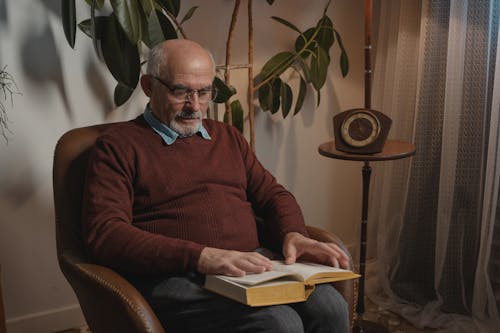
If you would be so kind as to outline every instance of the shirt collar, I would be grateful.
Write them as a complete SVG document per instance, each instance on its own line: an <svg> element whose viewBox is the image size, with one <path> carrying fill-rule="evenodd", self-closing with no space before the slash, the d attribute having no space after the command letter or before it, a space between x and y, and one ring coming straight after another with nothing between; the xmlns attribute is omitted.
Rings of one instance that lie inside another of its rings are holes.
<svg viewBox="0 0 500 333"><path fill-rule="evenodd" d="M158 133L166 144L169 145L173 144L179 136L179 134L160 121L158 119L147 105L144 112L144 117L146 121L156 133ZM211 140L211 138L207 131L204 127L201 122L197 133L200 133L201 137L206 140Z"/></svg>

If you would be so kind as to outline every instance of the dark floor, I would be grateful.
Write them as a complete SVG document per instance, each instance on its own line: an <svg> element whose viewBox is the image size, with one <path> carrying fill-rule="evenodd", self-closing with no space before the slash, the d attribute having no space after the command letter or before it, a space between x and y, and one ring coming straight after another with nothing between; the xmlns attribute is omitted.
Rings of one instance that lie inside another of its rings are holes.
<svg viewBox="0 0 500 333"><path fill-rule="evenodd" d="M367 299L365 302L366 306L366 310L364 318L371 321L379 323L388 328L389 332L394 333L433 333L437 330L429 329L422 330L414 327L409 323L405 320L397 315L387 311L381 311L377 309L376 305L375 305ZM63 331L55 333L91 333L85 326L81 328L76 328Z"/></svg>
<svg viewBox="0 0 500 333"><path fill-rule="evenodd" d="M381 324L385 327L392 333L434 333L438 330L430 329L420 329L416 328L411 324L403 318L391 312L378 309L376 305L372 303L369 299L365 299L366 310L364 315L364 319L372 321Z"/></svg>

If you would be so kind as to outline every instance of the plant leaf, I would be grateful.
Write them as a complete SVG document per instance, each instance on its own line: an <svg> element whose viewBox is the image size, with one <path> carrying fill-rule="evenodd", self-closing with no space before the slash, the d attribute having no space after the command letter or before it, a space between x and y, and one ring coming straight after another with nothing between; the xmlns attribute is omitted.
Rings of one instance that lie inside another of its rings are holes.
<svg viewBox="0 0 500 333"><path fill-rule="evenodd" d="M290 67L293 62L294 54L288 51L284 51L277 54L267 61L262 68L260 75L264 81L271 76L278 76L284 72L288 67Z"/></svg>
<svg viewBox="0 0 500 333"><path fill-rule="evenodd" d="M61 0L61 7L62 19L63 27L66 39L71 48L74 48L75 43L76 31L76 13L75 0Z"/></svg>
<svg viewBox="0 0 500 333"><path fill-rule="evenodd" d="M141 39L144 44L150 49L155 45L151 40L150 35L150 29L149 20L155 15L153 11L149 16L145 15L141 15ZM158 27L157 28L161 30L161 29L162 28Z"/></svg>
<svg viewBox="0 0 500 333"><path fill-rule="evenodd" d="M271 18L286 26L299 33L299 34L303 34L302 33L295 25L288 21L282 18L274 16L271 17Z"/></svg>
<svg viewBox="0 0 500 333"><path fill-rule="evenodd" d="M269 95L271 91L271 85L268 83L259 88L258 93L258 98L260 106L263 111L269 111L270 109L269 99Z"/></svg>
<svg viewBox="0 0 500 333"><path fill-rule="evenodd" d="M292 89L291 88L287 83L283 82L282 82L280 91L281 103L283 118L286 118L291 108L293 97Z"/></svg>
<svg viewBox="0 0 500 333"><path fill-rule="evenodd" d="M267 0L267 2L270 6L271 5L273 4L275 0Z"/></svg>
<svg viewBox="0 0 500 333"><path fill-rule="evenodd" d="M324 50L328 52L334 42L333 27L332 22L329 17L325 15L319 20L317 25L318 33L315 38L318 43Z"/></svg>
<svg viewBox="0 0 500 333"><path fill-rule="evenodd" d="M307 90L307 85L304 79L301 78L300 81L300 85L299 92L295 106L294 111L294 115L295 115L299 112L303 105L305 97Z"/></svg>
<svg viewBox="0 0 500 333"><path fill-rule="evenodd" d="M117 19L129 40L132 44L136 45L139 41L141 37L141 20L140 16L141 14L138 9L138 5L137 0L110 0L113 10Z"/></svg>
<svg viewBox="0 0 500 333"><path fill-rule="evenodd" d="M337 30L334 30L335 36L337 40L339 47L341 51L340 62L340 66L343 77L345 77L348 73L349 69L349 65L347 53L344 47L341 36L340 35Z"/></svg>
<svg viewBox="0 0 500 333"><path fill-rule="evenodd" d="M132 94L134 90L134 88L132 88L121 82L118 82L117 86L115 87L114 94L114 101L116 106L119 106L123 104L129 99Z"/></svg>
<svg viewBox="0 0 500 333"><path fill-rule="evenodd" d="M172 25L169 19L159 10L155 10L149 17L147 22L148 26L148 34L150 46L151 47L165 40L170 39L174 39L178 37L176 30Z"/></svg>
<svg viewBox="0 0 500 333"><path fill-rule="evenodd" d="M180 24L184 24L183 23L191 18L198 7L199 6L193 6L195 7L191 7L181 21Z"/></svg>
<svg viewBox="0 0 500 333"><path fill-rule="evenodd" d="M316 30L312 28L308 28L302 35L298 36L295 42L295 51L299 53L300 53L303 58L306 58L309 54L308 50L312 52L313 52L317 45L315 42L309 44L306 49L304 49L306 44L312 39L315 31Z"/></svg>
<svg viewBox="0 0 500 333"><path fill-rule="evenodd" d="M101 45L104 59L107 66L113 76L117 81L122 83L127 86L135 89L139 80L140 70L140 60L137 46L132 44L125 34L120 28L119 23L112 13L106 23L106 25Z"/></svg>
<svg viewBox="0 0 500 333"><path fill-rule="evenodd" d="M94 26L95 38L96 38L100 40L102 37L106 28L107 21L109 21L109 16L96 16L95 18L94 16L94 20L95 28ZM86 19L88 20L83 21L78 24L78 28L86 35L92 38L92 20L90 19Z"/></svg>
<svg viewBox="0 0 500 333"><path fill-rule="evenodd" d="M340 66L343 78L344 77L346 77L348 73L349 69L349 65L348 58L346 52L342 52L340 58Z"/></svg>
<svg viewBox="0 0 500 333"><path fill-rule="evenodd" d="M217 95L215 99L214 100L215 103L223 103L227 102L230 98L232 95L236 94L236 90L233 86L229 86L225 84L225 82L218 77L216 76L213 81L213 85L217 91Z"/></svg>
<svg viewBox="0 0 500 333"><path fill-rule="evenodd" d="M141 5L143 10L147 17L148 16L152 13L152 12L154 8L153 0L141 0Z"/></svg>
<svg viewBox="0 0 500 333"><path fill-rule="evenodd" d="M95 26L94 28L95 34L95 38L99 40L101 40L103 37L104 30L106 26L106 22L110 18L106 16L99 16L94 18L94 22ZM86 35L91 38L93 37L92 33L92 29L91 25L92 21L91 19L86 19L78 24L78 28Z"/></svg>
<svg viewBox="0 0 500 333"><path fill-rule="evenodd" d="M233 126L237 128L240 132L241 133L243 133L244 127L244 113L243 108L239 100L236 100L230 103L230 111L232 114L232 120ZM226 112L224 115L224 122L228 123L228 115Z"/></svg>
<svg viewBox="0 0 500 333"><path fill-rule="evenodd" d="M315 56L311 60L311 81L314 87L318 90L323 86L326 80L327 75L327 71L329 63L329 57L325 50L321 47L317 47L315 51Z"/></svg>
<svg viewBox="0 0 500 333"><path fill-rule="evenodd" d="M270 109L271 113L274 114L279 110L280 104L280 100L281 84L282 82L280 78L276 78L272 80L272 87L270 96L271 100Z"/></svg>
<svg viewBox="0 0 500 333"><path fill-rule="evenodd" d="M302 71L304 80L309 83L311 79L310 78L310 70L308 65L304 59L300 57L300 58L297 59L297 63L299 64L300 68Z"/></svg>
<svg viewBox="0 0 500 333"><path fill-rule="evenodd" d="M100 58L98 59L103 60L103 57L101 49L100 49L98 44L99 44L98 40L96 36L97 35L96 28L97 25L96 20L96 11L97 1L93 0L90 7L90 16L91 24L90 26L91 30L92 42L96 55Z"/></svg>
<svg viewBox="0 0 500 333"><path fill-rule="evenodd" d="M157 0L162 6L163 7L175 17L176 17L179 15L180 7L180 0Z"/></svg>

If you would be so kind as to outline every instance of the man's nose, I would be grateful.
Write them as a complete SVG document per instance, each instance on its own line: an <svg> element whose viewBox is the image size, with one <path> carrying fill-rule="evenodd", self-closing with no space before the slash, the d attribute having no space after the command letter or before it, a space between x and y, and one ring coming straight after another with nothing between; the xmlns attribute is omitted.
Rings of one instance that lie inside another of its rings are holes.
<svg viewBox="0 0 500 333"><path fill-rule="evenodd" d="M198 110L200 107L200 103L199 98L198 91L195 90L191 92L186 96L186 101L191 105L193 109Z"/></svg>

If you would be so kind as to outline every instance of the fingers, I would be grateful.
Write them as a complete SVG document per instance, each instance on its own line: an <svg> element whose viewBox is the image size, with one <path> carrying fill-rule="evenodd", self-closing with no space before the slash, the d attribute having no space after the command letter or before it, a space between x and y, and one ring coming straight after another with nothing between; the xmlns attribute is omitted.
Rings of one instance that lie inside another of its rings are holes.
<svg viewBox="0 0 500 333"><path fill-rule="evenodd" d="M241 258L237 262L238 267L248 273L261 273L265 271L269 271L273 268L271 260L257 253L252 252L250 253L242 253Z"/></svg>
<svg viewBox="0 0 500 333"><path fill-rule="evenodd" d="M343 269L349 268L349 258L345 252L337 245L333 243L321 243L324 244L325 254L329 256L329 260L331 265L334 267L341 268L345 268Z"/></svg>
<svg viewBox="0 0 500 333"><path fill-rule="evenodd" d="M349 258L343 250L337 245L333 243L320 242L303 236L299 234L289 234L285 239L285 243L283 247L283 254L285 257L286 264L294 263L298 258L303 260L315 262L342 268L349 268Z"/></svg>
<svg viewBox="0 0 500 333"><path fill-rule="evenodd" d="M271 260L255 252L244 252L225 250L207 247L202 250L198 263L198 271L204 274L216 274L232 276L243 276L247 273L263 273L261 272L272 270L272 264Z"/></svg>
<svg viewBox="0 0 500 333"><path fill-rule="evenodd" d="M338 259L334 257L331 257L331 266L338 268L340 267Z"/></svg>
<svg viewBox="0 0 500 333"><path fill-rule="evenodd" d="M224 267L220 267L222 268L219 273L215 273L215 271L213 274L223 275L237 277L242 277L246 275L246 272L243 270L233 265L228 265Z"/></svg>
<svg viewBox="0 0 500 333"><path fill-rule="evenodd" d="M286 245L285 245L283 250L283 254L285 258L285 263L289 265L290 264L292 264L296 262L296 257L297 255L295 246L288 244Z"/></svg>

